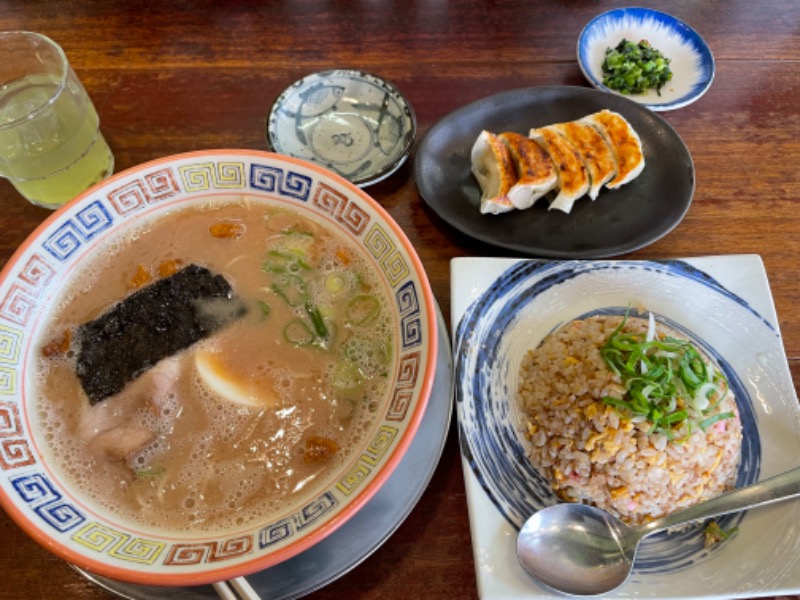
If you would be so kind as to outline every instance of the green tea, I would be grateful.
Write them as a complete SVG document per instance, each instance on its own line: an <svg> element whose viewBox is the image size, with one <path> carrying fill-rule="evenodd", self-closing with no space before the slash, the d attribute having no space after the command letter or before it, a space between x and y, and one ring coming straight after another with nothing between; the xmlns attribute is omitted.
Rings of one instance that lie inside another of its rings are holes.
<svg viewBox="0 0 800 600"><path fill-rule="evenodd" d="M54 208L68 201L110 174L113 169L113 156L99 129L99 118L91 102L82 94L58 89L60 79L47 75L33 75L6 85L0 89L0 156L4 156L0 170L28 200L41 206ZM66 86L81 85L68 79Z"/></svg>

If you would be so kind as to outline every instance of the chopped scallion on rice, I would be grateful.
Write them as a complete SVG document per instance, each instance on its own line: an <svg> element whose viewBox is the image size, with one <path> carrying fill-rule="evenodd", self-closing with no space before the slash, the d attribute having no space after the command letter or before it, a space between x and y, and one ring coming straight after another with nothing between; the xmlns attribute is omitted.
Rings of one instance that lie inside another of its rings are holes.
<svg viewBox="0 0 800 600"><path fill-rule="evenodd" d="M697 349L689 341L670 337L648 339L644 333L623 331L627 318L627 314L601 348L600 353L608 367L621 378L626 390L621 399L605 395L602 402L617 408L625 418L643 417L651 424L650 432L660 433L671 439L684 439L699 427L702 431L722 420L735 417L732 412L718 412L718 402L725 394L729 385L724 375L705 362Z"/></svg>
<svg viewBox="0 0 800 600"><path fill-rule="evenodd" d="M619 316L597 315L565 324L545 337L538 346L528 351L521 362L517 398L527 418L530 462L563 501L592 503L633 524L641 524L718 495L734 485L741 454L742 430L733 394L712 359L698 347L688 350L680 334L650 320L631 315ZM692 395L681 377L681 361L692 371L683 373L692 385L699 384ZM680 389L683 393L663 398L666 384ZM635 393L630 395L622 374L635 382ZM601 351L609 353L618 373L609 367ZM710 381L715 388L704 387L703 379ZM691 361L700 356L702 365Z"/></svg>

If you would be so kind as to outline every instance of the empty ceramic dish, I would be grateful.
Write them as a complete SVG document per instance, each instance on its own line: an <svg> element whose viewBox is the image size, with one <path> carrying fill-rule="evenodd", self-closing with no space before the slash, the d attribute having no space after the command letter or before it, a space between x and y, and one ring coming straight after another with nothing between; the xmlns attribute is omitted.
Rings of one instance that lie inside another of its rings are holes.
<svg viewBox="0 0 800 600"><path fill-rule="evenodd" d="M408 157L416 131L416 120L412 107L402 94L390 83L376 76L358 70L331 70L310 75L298 81L284 91L273 106L268 121L268 141L273 150L279 153L314 162L335 172L357 185L364 186L378 182L396 171Z"/></svg>

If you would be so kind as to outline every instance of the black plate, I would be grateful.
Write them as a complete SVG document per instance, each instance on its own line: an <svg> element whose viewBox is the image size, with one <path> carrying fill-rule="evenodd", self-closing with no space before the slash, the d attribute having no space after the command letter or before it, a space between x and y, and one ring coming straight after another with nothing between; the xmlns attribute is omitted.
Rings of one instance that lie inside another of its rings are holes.
<svg viewBox="0 0 800 600"><path fill-rule="evenodd" d="M630 252L656 241L674 228L688 211L694 191L694 166L688 150L678 134L658 115L628 99L588 88L556 86L521 89L501 93L467 105L445 117L429 130L417 151L415 159L416 184L423 199L439 217L467 236L492 245L535 256L558 258L603 258ZM627 119L641 138L646 165L639 177L617 190L603 189L594 203L586 196L575 203L570 214L547 209L547 202L539 201L531 209L496 215L480 214L480 188L470 170L470 150L482 129L494 132L513 131L527 135L531 128L577 119L605 108L618 112Z"/></svg>

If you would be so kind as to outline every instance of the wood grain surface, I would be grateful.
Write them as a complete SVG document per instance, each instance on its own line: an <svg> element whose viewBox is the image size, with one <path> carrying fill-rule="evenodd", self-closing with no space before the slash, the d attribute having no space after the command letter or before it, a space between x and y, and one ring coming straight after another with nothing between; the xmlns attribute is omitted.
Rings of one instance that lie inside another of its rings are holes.
<svg viewBox="0 0 800 600"><path fill-rule="evenodd" d="M288 84L311 72L333 68L357 68L379 74L394 83L414 104L420 135L448 113L472 101L509 89L545 85L586 85L576 61L576 41L583 26L596 14L624 4L610 1L397 0L328 1L182 0L0 0L0 30L25 29L44 33L60 43L96 105L104 133L115 154L117 171L169 154L208 148L267 149L264 126L272 103ZM666 237L624 258L640 259L747 253L763 256L796 389L800 379L800 1L678 0L670 2L641 1L638 5L659 8L687 22L703 36L716 56L716 78L708 93L693 105L661 115L681 135L692 155L697 173L694 201L682 223ZM478 597L456 430L452 424L445 450L431 484L412 513L391 538L359 567L308 597L317 600L338 598L467 599ZM465 239L436 218L417 195L411 160L394 175L367 190L397 220L419 252L444 315L450 312L449 260L461 256L509 256L506 252ZM115 596L95 586L31 540L0 511L0 599L107 599ZM0 181L0 264L5 263L19 245L50 213L23 200L7 181Z"/></svg>

